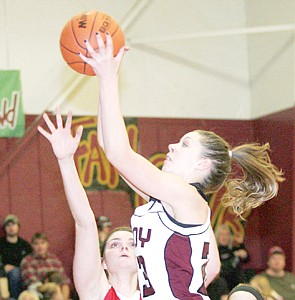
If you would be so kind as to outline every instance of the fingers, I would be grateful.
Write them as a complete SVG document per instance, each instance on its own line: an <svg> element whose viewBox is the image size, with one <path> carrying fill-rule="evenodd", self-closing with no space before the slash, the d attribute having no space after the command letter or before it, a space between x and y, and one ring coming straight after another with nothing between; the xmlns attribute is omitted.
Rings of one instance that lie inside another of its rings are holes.
<svg viewBox="0 0 295 300"><path fill-rule="evenodd" d="M130 50L130 48L126 46L123 46L119 51L116 57L115 56L116 61L120 64L122 60L124 55L125 55L126 52Z"/></svg>
<svg viewBox="0 0 295 300"><path fill-rule="evenodd" d="M40 133L48 140L50 141L51 134L50 134L46 131L40 126L37 127L37 128Z"/></svg>
<svg viewBox="0 0 295 300"><path fill-rule="evenodd" d="M57 129L54 125L47 114L48 113L44 113L43 116L43 118L49 129L51 133L52 133L58 129L63 129L63 122L62 117L60 112L60 108L58 107L56 110L56 115ZM71 129L72 117L72 113L73 112L69 111L66 122L65 127L65 129ZM40 125L38 128L39 132L46 136L44 133L45 132L49 135ZM40 126L40 130L39 128Z"/></svg>
<svg viewBox="0 0 295 300"><path fill-rule="evenodd" d="M69 130L71 129L72 119L72 111L69 111L68 114L65 126L65 129Z"/></svg>
<svg viewBox="0 0 295 300"><path fill-rule="evenodd" d="M60 107L57 107L56 112L56 116L57 126L58 128L62 128L63 126L62 118L61 115L60 111Z"/></svg>
<svg viewBox="0 0 295 300"><path fill-rule="evenodd" d="M83 54L79 52L78 55L84 62L88 63L88 58L83 55Z"/></svg>
<svg viewBox="0 0 295 300"><path fill-rule="evenodd" d="M56 128L55 127L51 121L46 113L44 113L43 116L43 118L51 132L54 132Z"/></svg>
<svg viewBox="0 0 295 300"><path fill-rule="evenodd" d="M106 53L109 54L113 56L113 41L111 35L108 33L106 33Z"/></svg>
<svg viewBox="0 0 295 300"><path fill-rule="evenodd" d="M62 136L63 133L70 135L71 135L72 117L72 113L73 112L69 111L67 117L64 128L63 123L60 111L60 108L57 108L56 113L57 129L54 125L46 113L43 114L43 118L48 127L50 132L46 131L43 127L39 126L37 128L40 133L47 139L51 142L52 138L52 136ZM75 136L74 139L79 143L80 140L82 135L83 129L84 128L80 125L78 128Z"/></svg>
<svg viewBox="0 0 295 300"><path fill-rule="evenodd" d="M113 41L111 36L107 33L105 34L106 38L106 43L104 43L101 33L97 32L96 34L96 38L98 47L98 49L99 50L95 51L92 46L89 42L88 40L84 40L85 45L87 50L92 58L96 58L95 57L98 53L103 54L109 54L109 53L113 54ZM82 53L79 52L78 54L81 58L81 59L87 63L89 63L90 62L87 56L86 58Z"/></svg>
<svg viewBox="0 0 295 300"><path fill-rule="evenodd" d="M96 34L96 38L98 46L98 49L100 53L105 53L106 48L103 40L100 33L98 31Z"/></svg>
<svg viewBox="0 0 295 300"><path fill-rule="evenodd" d="M90 58L85 56L80 52L77 53L78 55L84 62L93 67L93 61L94 61L92 57L94 57L95 53L93 49L89 43L89 42L85 40L86 41L84 41L88 51L89 52L91 56Z"/></svg>
<svg viewBox="0 0 295 300"><path fill-rule="evenodd" d="M83 132L83 127L84 126L80 125L77 130L74 138L77 143L79 143L80 140Z"/></svg>
<svg viewBox="0 0 295 300"><path fill-rule="evenodd" d="M87 49L91 56L92 57L94 57L96 53L93 48L91 44L90 44L88 40L84 40L85 45Z"/></svg>

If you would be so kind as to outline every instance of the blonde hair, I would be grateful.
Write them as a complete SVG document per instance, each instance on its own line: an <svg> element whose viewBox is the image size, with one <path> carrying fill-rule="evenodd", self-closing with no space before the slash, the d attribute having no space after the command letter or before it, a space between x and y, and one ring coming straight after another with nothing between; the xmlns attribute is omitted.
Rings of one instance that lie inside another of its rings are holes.
<svg viewBox="0 0 295 300"><path fill-rule="evenodd" d="M32 291L26 290L22 292L21 293L18 298L18 300L38 300L40 299L36 293Z"/></svg>
<svg viewBox="0 0 295 300"><path fill-rule="evenodd" d="M205 193L210 193L218 191L223 186L225 186L225 192L222 198L222 201L225 207L232 207L233 211L239 216L251 209L260 206L261 204L277 195L278 189L278 183L284 181L283 172L273 165L268 154L270 147L268 143L261 145L256 143L250 144L245 144L231 149L228 143L223 139L214 133L209 131L197 130L201 137L200 140L204 148L203 157L211 159L212 165L211 173L200 183L203 187ZM231 166L234 159L243 172L242 178L235 178L226 180L231 172Z"/></svg>

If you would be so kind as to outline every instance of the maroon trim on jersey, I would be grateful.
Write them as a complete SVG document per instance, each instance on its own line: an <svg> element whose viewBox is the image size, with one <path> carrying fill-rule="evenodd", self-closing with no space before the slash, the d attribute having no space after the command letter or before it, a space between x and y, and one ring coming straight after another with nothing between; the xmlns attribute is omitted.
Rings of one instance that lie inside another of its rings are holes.
<svg viewBox="0 0 295 300"><path fill-rule="evenodd" d="M165 261L171 290L175 298L186 300L192 299L197 300L203 300L203 297L199 294L193 294L189 292L189 288L193 275L193 268L191 264L191 260L192 250L189 237L173 234L167 242L165 249Z"/></svg>

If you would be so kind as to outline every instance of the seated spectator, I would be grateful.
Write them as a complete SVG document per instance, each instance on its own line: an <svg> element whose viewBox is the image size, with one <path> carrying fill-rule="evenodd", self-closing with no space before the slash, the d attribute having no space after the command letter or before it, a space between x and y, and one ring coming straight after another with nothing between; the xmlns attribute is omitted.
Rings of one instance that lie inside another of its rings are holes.
<svg viewBox="0 0 295 300"><path fill-rule="evenodd" d="M244 274L242 268L242 263L249 262L249 255L247 251L243 242L243 237L239 234L232 235L229 225L224 224L217 228L216 233L216 237L221 263L221 270L220 275L226 279L229 290L233 289L237 285L240 283L244 283Z"/></svg>
<svg viewBox="0 0 295 300"><path fill-rule="evenodd" d="M229 226L225 224L219 226L216 230L215 234L218 247L219 254L221 262L221 269L219 277L210 284L207 289L209 296L212 300L218 300L222 298L226 299L229 292L232 289L240 283L244 283L245 281L244 273L242 269L242 263L249 262L249 255L247 251L243 242L243 238L240 234L233 235Z"/></svg>
<svg viewBox="0 0 295 300"><path fill-rule="evenodd" d="M69 299L70 290L69 286L70 282L69 278L65 275L64 269L61 262L56 255L48 251L49 243L47 237L42 233L35 233L32 238L32 242L33 252L29 255L24 258L21 263L21 271L24 287L27 289L32 289L37 290L38 286L42 285L42 282L49 272L56 272L60 274L62 278L61 285L61 291L65 300Z"/></svg>
<svg viewBox="0 0 295 300"><path fill-rule="evenodd" d="M23 289L21 276L20 271L20 264L22 259L27 255L32 252L32 248L30 244L25 240L19 236L20 224L17 216L11 214L6 216L3 223L3 227L5 232L5 237L0 238L0 254L2 258L2 262L4 266L5 274L8 279L9 289L12 298L17 299L19 295Z"/></svg>
<svg viewBox="0 0 295 300"><path fill-rule="evenodd" d="M228 299L229 300L263 300L266 298L263 298L263 297L259 291L250 285L246 284L239 284L239 285L233 288L229 294Z"/></svg>
<svg viewBox="0 0 295 300"><path fill-rule="evenodd" d="M264 272L257 275L251 280L251 282L261 276L265 277L268 281L271 287L271 289L275 291L278 295L283 298L274 298L274 299L295 300L295 275L285 270L286 263L285 259L285 253L283 249L278 246L274 246L269 249L268 253L267 268Z"/></svg>
<svg viewBox="0 0 295 300"><path fill-rule="evenodd" d="M102 251L102 246L106 238L109 234L111 231L111 229L112 223L111 223L109 218L105 216L101 216L96 219L98 228L99 241L100 245L100 251Z"/></svg>
<svg viewBox="0 0 295 300"><path fill-rule="evenodd" d="M283 297L279 295L276 291L272 289L269 282L267 278L263 276L254 276L250 281L250 285L259 290L261 293L266 299L267 300L283 300Z"/></svg>
<svg viewBox="0 0 295 300"><path fill-rule="evenodd" d="M34 293L36 292L25 290L27 291L24 291L19 295L18 300L40 300L40 299L37 294L38 293Z"/></svg>

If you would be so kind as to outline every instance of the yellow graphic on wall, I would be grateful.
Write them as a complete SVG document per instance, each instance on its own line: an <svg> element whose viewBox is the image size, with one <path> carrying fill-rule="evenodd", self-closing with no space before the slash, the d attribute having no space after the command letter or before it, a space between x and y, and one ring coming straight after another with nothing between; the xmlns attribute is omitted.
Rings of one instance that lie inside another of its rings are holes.
<svg viewBox="0 0 295 300"><path fill-rule="evenodd" d="M83 134L75 156L75 160L82 185L87 190L104 190L108 189L119 190L127 190L129 191L127 186L120 177L116 169L108 162L102 149L98 144L97 137L97 131L96 126L97 124L96 117L79 117L73 119L73 127L72 125L73 132L76 132L78 126L83 125ZM130 140L131 147L137 152L138 136L138 129L136 119L133 118L125 119L127 132Z"/></svg>

